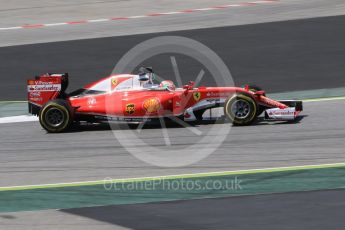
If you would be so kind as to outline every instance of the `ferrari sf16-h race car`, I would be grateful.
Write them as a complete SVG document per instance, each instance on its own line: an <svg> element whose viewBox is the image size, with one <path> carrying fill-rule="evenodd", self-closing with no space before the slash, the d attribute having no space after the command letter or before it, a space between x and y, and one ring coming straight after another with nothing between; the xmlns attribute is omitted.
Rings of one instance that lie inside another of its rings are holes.
<svg viewBox="0 0 345 230"><path fill-rule="evenodd" d="M29 113L38 116L41 126L50 133L64 132L69 129L73 123L86 122L90 123L119 122L134 123L147 122L164 118L177 118L187 122L202 120L205 111L218 107L224 107L224 113L220 116L237 126L250 125L262 112L266 120L290 121L296 119L302 110L302 102L289 100L283 101L272 100L266 96L264 91L256 87L247 86L243 87L208 87L204 86L194 87L194 81L180 88L176 88L173 82L164 80L159 83L155 83L153 70L149 68L142 68L139 74L128 74L112 75L88 85L71 93L66 93L68 82L68 74L45 74L27 81Z"/></svg>

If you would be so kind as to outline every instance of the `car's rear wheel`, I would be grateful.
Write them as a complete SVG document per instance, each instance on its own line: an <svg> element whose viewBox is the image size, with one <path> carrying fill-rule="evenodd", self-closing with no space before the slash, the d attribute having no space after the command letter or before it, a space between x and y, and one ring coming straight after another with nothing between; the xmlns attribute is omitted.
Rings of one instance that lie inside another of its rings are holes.
<svg viewBox="0 0 345 230"><path fill-rule="evenodd" d="M257 115L257 104L253 98L251 96L244 94L240 93L242 94L236 94L226 100L224 108L224 113L227 118L235 125L248 125L250 124L256 119Z"/></svg>
<svg viewBox="0 0 345 230"><path fill-rule="evenodd" d="M39 120L42 127L47 131L51 133L54 133L63 132L70 128L73 120L73 115L72 110L70 106L66 101L62 100L54 100L49 102L45 105L41 109L39 116Z"/></svg>

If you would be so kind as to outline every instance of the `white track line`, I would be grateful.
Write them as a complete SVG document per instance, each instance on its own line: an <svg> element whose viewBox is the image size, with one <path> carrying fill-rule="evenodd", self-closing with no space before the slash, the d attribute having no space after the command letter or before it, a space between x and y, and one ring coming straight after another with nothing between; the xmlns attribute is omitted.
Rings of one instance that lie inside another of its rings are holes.
<svg viewBox="0 0 345 230"><path fill-rule="evenodd" d="M119 17L108 18L94 19L82 20L65 22L55 23L46 23L28 24L12 27L6 27L0 28L0 32L2 31L22 29L37 29L39 28L50 27L68 25L75 25L91 23L98 23L116 20L123 20L136 19L148 17L157 17L167 15L184 14L196 12L200 12L218 10L222 10L227 8L238 7L248 7L254 5L263 4L276 3L280 0L261 0L259 1L245 2L237 4L232 4L202 8L192 9L188 9L170 12L164 12L150 13L146 15L129 16Z"/></svg>
<svg viewBox="0 0 345 230"><path fill-rule="evenodd" d="M0 118L0 124L16 123L21 122L25 122L38 121L38 118L36 116L22 115L18 115L20 116L3 117Z"/></svg>
<svg viewBox="0 0 345 230"><path fill-rule="evenodd" d="M192 178L209 177L216 176L220 176L241 175L248 174L265 173L280 172L300 170L317 169L329 168L340 167L345 167L345 163L342 162L340 163L319 164L307 165L287 166L283 167L260 168L252 169L248 169L228 171L224 171L200 173L193 173L172 175L168 175L147 177L123 178L116 179L110 178L106 178L98 180L90 181L70 182L54 183L34 185L24 185L10 186L0 187L0 191L23 190L29 189L52 188L66 187L81 186L96 185L108 183L116 183L137 182L141 181L164 180Z"/></svg>

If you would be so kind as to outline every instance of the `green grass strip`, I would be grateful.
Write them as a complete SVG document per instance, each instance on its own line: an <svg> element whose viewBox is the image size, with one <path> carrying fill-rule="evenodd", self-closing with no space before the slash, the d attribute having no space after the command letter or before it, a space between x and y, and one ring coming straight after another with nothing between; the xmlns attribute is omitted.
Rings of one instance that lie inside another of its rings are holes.
<svg viewBox="0 0 345 230"><path fill-rule="evenodd" d="M196 199L263 194L332 189L341 189L345 188L345 164L331 164L327 165L299 166L292 167L222 172L208 173L142 178L96 181L98 182L87 182L68 184L61 184L37 186L28 186L5 188L0 192L0 212L7 212L26 211L50 209L64 209L82 207L87 207L108 205L127 204L193 199Z"/></svg>
<svg viewBox="0 0 345 230"><path fill-rule="evenodd" d="M335 163L333 164L310 165L282 167L259 169L250 169L246 170L226 171L217 172L201 173L185 174L150 177L129 178L119 179L107 179L108 182L118 183L135 182L150 181L154 180L183 179L191 178L208 177L220 176L237 175L260 173L281 172L311 169L333 168L336 167L345 167L345 163ZM11 191L31 189L54 188L72 187L79 186L89 186L103 184L105 180L98 180L96 181L75 182L67 183L60 183L37 185L11 186L7 187L0 187L0 191Z"/></svg>

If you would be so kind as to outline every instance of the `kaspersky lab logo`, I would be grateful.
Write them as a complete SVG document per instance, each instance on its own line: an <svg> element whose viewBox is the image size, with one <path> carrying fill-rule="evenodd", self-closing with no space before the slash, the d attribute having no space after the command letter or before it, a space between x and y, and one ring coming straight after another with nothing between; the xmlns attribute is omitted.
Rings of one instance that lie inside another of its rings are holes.
<svg viewBox="0 0 345 230"><path fill-rule="evenodd" d="M179 117L170 117L167 119L177 125L169 127L166 117L158 117L160 127L146 128L145 118L160 114L162 107L159 99L154 97L145 100L142 105L146 112L144 119L136 128L120 125L112 125L112 130L116 139L127 151L140 160L150 164L162 167L176 167L189 165L197 162L205 158L216 151L226 138L231 128L231 124L217 124L205 126L194 126L186 122ZM160 55L168 55L167 61L170 66L175 79L166 79L156 74L157 79L161 81L166 80L171 80L176 83L178 88L182 88L183 84L187 83L180 70L189 66L178 65L177 55L182 55L192 59L202 66L195 78L195 83L194 87L198 87L204 77L206 69L210 74L217 86L234 86L232 77L227 67L218 55L208 47L194 40L185 37L169 36L162 36L147 40L135 46L124 55L116 65L112 73L113 74L133 73L135 69L151 58ZM136 109L134 104L124 104L125 110L127 114L134 114ZM197 103L201 98L201 92L195 92L192 96ZM150 66L155 66L155 63L146 63Z"/></svg>

